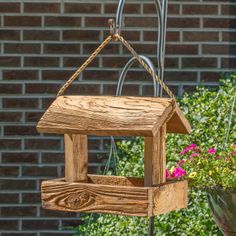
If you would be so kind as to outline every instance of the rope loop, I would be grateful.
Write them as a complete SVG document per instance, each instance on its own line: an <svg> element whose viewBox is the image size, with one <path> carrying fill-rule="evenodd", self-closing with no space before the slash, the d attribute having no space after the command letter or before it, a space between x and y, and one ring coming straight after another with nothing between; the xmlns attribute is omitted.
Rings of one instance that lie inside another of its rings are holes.
<svg viewBox="0 0 236 236"><path fill-rule="evenodd" d="M104 48L109 44L111 40L119 40L129 51L133 56L155 80L156 80L169 96L171 98L176 102L175 96L174 95L168 87L158 76L150 67L137 53L132 47L122 36L117 33L112 33L111 31L112 34L106 38L82 65L69 79L66 83L62 86L57 95L58 96L62 95L68 87L72 84L74 80L78 78L78 77L87 67L97 56L102 50ZM114 22L110 21L110 26L111 28Z"/></svg>

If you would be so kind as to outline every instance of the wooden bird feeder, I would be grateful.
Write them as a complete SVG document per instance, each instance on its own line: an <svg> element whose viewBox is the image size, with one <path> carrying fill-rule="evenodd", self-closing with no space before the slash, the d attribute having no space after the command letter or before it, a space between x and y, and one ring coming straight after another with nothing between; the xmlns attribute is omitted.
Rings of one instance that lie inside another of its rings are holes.
<svg viewBox="0 0 236 236"><path fill-rule="evenodd" d="M190 125L176 104L173 99L164 98L130 97L96 96L58 96L40 120L37 126L37 131L45 133L64 134L65 148L65 178L46 181L42 181L42 201L43 207L47 209L74 212L89 212L106 213L133 216L154 216L178 209L183 208L187 206L187 181L166 181L165 174L166 164L165 143L166 133L179 133L186 134L190 132ZM145 140L144 162L145 168L144 178L125 177L92 175L88 175L87 166L88 168L88 135L99 136L143 136Z"/></svg>

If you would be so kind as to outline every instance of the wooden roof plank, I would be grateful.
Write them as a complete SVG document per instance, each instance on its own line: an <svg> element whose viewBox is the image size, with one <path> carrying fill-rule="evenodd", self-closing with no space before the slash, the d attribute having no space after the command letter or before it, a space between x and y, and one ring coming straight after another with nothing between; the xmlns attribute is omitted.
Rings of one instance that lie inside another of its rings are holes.
<svg viewBox="0 0 236 236"><path fill-rule="evenodd" d="M135 97L95 96L59 96L52 104L40 120L37 126L37 130L40 132L51 133L58 133L62 134L69 133L74 133L92 135L109 135L120 136L124 135L129 136L153 136L153 130L158 130L161 125L165 122L165 117L167 117L169 113L173 112L173 100L165 98ZM179 121L182 122L181 118Z"/></svg>

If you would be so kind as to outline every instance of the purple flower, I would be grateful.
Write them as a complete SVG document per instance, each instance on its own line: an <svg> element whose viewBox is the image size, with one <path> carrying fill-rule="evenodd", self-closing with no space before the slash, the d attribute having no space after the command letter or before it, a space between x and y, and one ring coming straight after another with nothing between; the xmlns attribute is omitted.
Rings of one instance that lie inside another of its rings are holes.
<svg viewBox="0 0 236 236"><path fill-rule="evenodd" d="M216 152L216 150L214 148L210 148L210 150L209 148L207 152L210 154L215 154Z"/></svg>
<svg viewBox="0 0 236 236"><path fill-rule="evenodd" d="M186 171L184 170L180 167L176 167L172 173L172 177L177 178L179 178L186 174Z"/></svg>

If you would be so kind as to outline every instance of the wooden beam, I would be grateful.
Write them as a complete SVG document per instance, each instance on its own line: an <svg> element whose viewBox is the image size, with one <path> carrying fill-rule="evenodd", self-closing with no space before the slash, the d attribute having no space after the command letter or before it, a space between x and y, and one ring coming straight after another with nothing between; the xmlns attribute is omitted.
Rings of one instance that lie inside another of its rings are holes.
<svg viewBox="0 0 236 236"><path fill-rule="evenodd" d="M119 97L99 96L60 96L51 105L40 120L37 126L37 130L40 132L65 134L79 134L105 136L111 135L118 136L153 136L153 131L158 130L165 123L167 118L174 108L172 99L162 98Z"/></svg>
<svg viewBox="0 0 236 236"><path fill-rule="evenodd" d="M160 186L160 189L155 188L151 189L153 190L153 210L152 215L156 216L162 214L175 210L186 208L188 203L188 186L187 181L177 181L175 182L170 182L165 184L164 183L162 189Z"/></svg>
<svg viewBox="0 0 236 236"><path fill-rule="evenodd" d="M154 186L158 184L164 183L166 180L165 176L166 162L165 142L166 136L166 125L163 125L154 137L146 137L145 139L144 156L145 181L144 179L145 185L146 186L151 187L149 186Z"/></svg>
<svg viewBox="0 0 236 236"><path fill-rule="evenodd" d="M176 209L180 209L187 206L187 181L173 181L162 184L155 187L125 186L103 184L83 183L69 183L64 180L66 179L56 179L58 180L43 181L41 186L42 196L42 202L43 208L69 212L91 212L112 214L134 216L149 216L149 217L166 213ZM97 176L96 180L100 182Z"/></svg>
<svg viewBox="0 0 236 236"><path fill-rule="evenodd" d="M85 135L69 134L65 134L64 136L65 148L65 175L66 181L71 182L87 182L87 177L88 155L88 151L87 136Z"/></svg>
<svg viewBox="0 0 236 236"><path fill-rule="evenodd" d="M123 215L136 216L147 216L148 202L148 192L146 188L141 187L119 186L105 185L85 183L70 183L63 181L43 181L42 184L42 204L44 208L54 210L73 212L88 212L105 213Z"/></svg>

